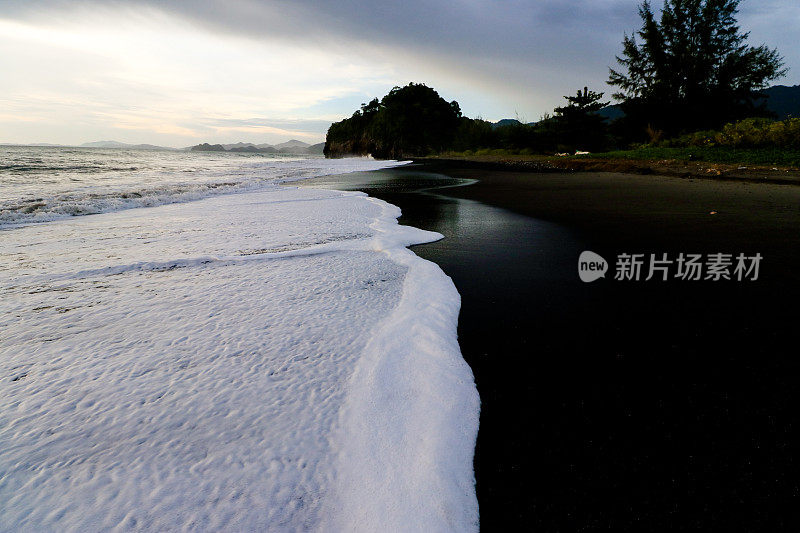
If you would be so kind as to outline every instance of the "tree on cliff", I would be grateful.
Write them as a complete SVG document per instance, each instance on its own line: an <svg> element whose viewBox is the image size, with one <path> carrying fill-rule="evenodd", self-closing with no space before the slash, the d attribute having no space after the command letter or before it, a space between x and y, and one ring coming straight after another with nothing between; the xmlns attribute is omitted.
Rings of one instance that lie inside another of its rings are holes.
<svg viewBox="0 0 800 533"><path fill-rule="evenodd" d="M332 124L327 133L325 152L328 156L348 154L371 154L377 157L394 158L428 154L445 150L451 146L461 117L460 105L455 101L447 102L433 89L423 84L411 83L404 87L395 87L379 101L375 99L364 105L348 119Z"/></svg>
<svg viewBox="0 0 800 533"><path fill-rule="evenodd" d="M768 83L784 75L783 60L777 51L764 45L753 47L745 44L749 34L741 32L736 19L740 0L665 0L659 22L647 0L640 5L639 12L643 23L636 35L624 36L622 57L616 57L622 69L610 69L609 84L619 87L620 91L613 96L620 100L628 125L640 132L647 126L673 134L682 131L713 128L760 111L752 106L754 100Z"/></svg>

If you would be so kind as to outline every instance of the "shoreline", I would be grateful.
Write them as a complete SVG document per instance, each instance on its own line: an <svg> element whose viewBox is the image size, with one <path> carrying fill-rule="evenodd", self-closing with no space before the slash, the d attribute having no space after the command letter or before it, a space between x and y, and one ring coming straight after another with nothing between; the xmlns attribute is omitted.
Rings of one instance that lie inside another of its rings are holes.
<svg viewBox="0 0 800 533"><path fill-rule="evenodd" d="M463 299L458 331L462 354L473 370L483 405L474 462L482 528L534 527L547 530L573 530L590 527L733 527L768 528L781 519L775 508L790 504L794 485L790 476L796 414L788 407L799 399L800 372L785 340L799 318L794 308L800 292L794 271L800 242L800 189L778 185L603 173L539 174L467 168L439 163L312 180L305 185L360 190L402 208L401 223L445 234L443 241L412 247L415 253L438 264L452 278ZM609 259L617 252L762 252L766 258L760 281L752 283L613 282L581 283L576 276L577 255L588 248ZM422 191L464 178L479 180L473 185ZM721 216L710 215L706 203L713 202Z"/></svg>
<svg viewBox="0 0 800 533"><path fill-rule="evenodd" d="M477 169L452 163L423 164L422 168L460 179L478 179L476 184L447 191L449 196L480 201L524 215L565 225L605 249L627 247L633 251L690 253L692 249L722 252L724 247L739 246L742 252L765 251L772 258L771 273L775 281L797 281L794 267L799 259L800 233L800 188L782 184L746 180L688 179L672 176L635 174L612 172L584 172L564 173Z"/></svg>
<svg viewBox="0 0 800 533"><path fill-rule="evenodd" d="M445 168L467 168L477 170L498 170L534 173L623 173L643 175L652 175L690 179L705 179L725 181L743 181L761 183L800 185L800 169L788 167L766 167L768 166L677 160L641 160L635 159L579 157L517 156L513 155L499 156L481 156L457 157L451 156L412 158L413 162L431 167L441 166Z"/></svg>

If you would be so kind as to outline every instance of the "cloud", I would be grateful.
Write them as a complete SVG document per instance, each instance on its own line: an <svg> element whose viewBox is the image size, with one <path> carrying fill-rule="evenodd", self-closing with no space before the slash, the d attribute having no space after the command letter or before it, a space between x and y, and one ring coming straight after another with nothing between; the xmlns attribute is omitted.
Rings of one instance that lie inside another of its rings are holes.
<svg viewBox="0 0 800 533"><path fill-rule="evenodd" d="M151 123L166 132L171 124L187 135L231 135L242 133L277 135L281 132L325 134L325 122L348 115L361 103L407 81L421 81L436 87L445 98L459 100L465 113L495 119L516 115L533 121L560 103L561 96L585 85L602 91L624 33L639 29L636 1L627 0L558 1L552 0L471 0L382 2L359 0L204 0L144 0L76 3L59 0L28 1L0 0L0 69L16 75L0 78L0 103L7 114L23 115L25 94L39 95L29 108L32 116L42 111L46 98L66 119L88 109L95 115L122 110L143 119L114 122L118 125ZM800 5L794 0L743 1L740 21L744 30L752 30L751 42L777 46L793 69L784 83L800 83L800 54L793 36L800 22ZM74 102L73 115L64 111Z"/></svg>
<svg viewBox="0 0 800 533"><path fill-rule="evenodd" d="M505 83L517 84L516 88L535 86L569 88L557 78L569 80L581 78L597 86L604 83L624 32L632 32L640 27L635 1L627 0L591 0L575 1L551 0L502 0L491 2L476 0L454 0L446 1L414 0L384 2L363 0L307 0L199 2L184 0L165 2L149 0L140 4L159 7L208 29L262 39L280 38L313 46L321 45L354 55L393 60L402 59L439 68L448 64L466 80L481 79L499 88ZM754 27L754 40L776 46L787 56L788 63L800 69L800 55L795 49L796 23L800 23L800 4L794 0L750 0L742 3L741 21L745 30ZM799 72L791 79L800 80Z"/></svg>
<svg viewBox="0 0 800 533"><path fill-rule="evenodd" d="M101 130L104 137L119 133L122 140L182 145L186 139L210 135L222 141L237 133L247 133L249 141L280 142L293 135L321 141L330 122L318 118L327 101L350 95L359 100L365 88L383 88L392 77L386 70L325 51L313 50L284 41L266 41L202 32L184 21L158 13L120 13L103 9L61 18L56 26L48 16L40 20L0 20L0 71L14 73L0 79L0 105L6 118L0 121L0 141L38 142L42 131L68 131L56 124L71 124L72 136L47 141L76 143L95 139ZM13 116L41 117L38 128L17 128ZM238 125L221 125L225 120Z"/></svg>

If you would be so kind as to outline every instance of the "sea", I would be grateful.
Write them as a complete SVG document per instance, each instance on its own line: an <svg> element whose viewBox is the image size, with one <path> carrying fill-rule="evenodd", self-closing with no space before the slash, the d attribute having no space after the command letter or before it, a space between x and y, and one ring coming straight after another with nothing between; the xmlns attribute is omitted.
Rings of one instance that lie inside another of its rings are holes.
<svg viewBox="0 0 800 533"><path fill-rule="evenodd" d="M461 296L439 266L418 257L407 247L440 239L442 235L398 224L399 208L361 193L295 187L293 183L317 177L390 168L407 162L203 152L0 146L0 531L192 530L197 531L477 531L478 512L472 463L480 405L471 370L461 356L456 333Z"/></svg>

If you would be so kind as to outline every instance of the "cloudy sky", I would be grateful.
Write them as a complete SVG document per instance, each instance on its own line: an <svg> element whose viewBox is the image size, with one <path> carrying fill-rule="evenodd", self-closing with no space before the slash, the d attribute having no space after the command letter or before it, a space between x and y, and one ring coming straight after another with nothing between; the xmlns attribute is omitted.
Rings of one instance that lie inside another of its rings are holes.
<svg viewBox="0 0 800 533"><path fill-rule="evenodd" d="M636 0L406 0L399 2L352 0L224 0L58 1L0 0L0 142L26 143L43 142L72 144L100 140L182 146L206 142L280 142L292 138L319 143L331 121L348 116L362 103L408 81L423 82L437 89L445 98L459 100L466 115L494 120L513 116L531 122L560 103L561 96L586 85L596 90L609 90L604 84L624 33L639 28ZM750 42L778 47L791 71L780 83L791 85L800 84L800 48L796 44L800 22L800 3L796 0L744 0L740 17L742 27L752 32Z"/></svg>

